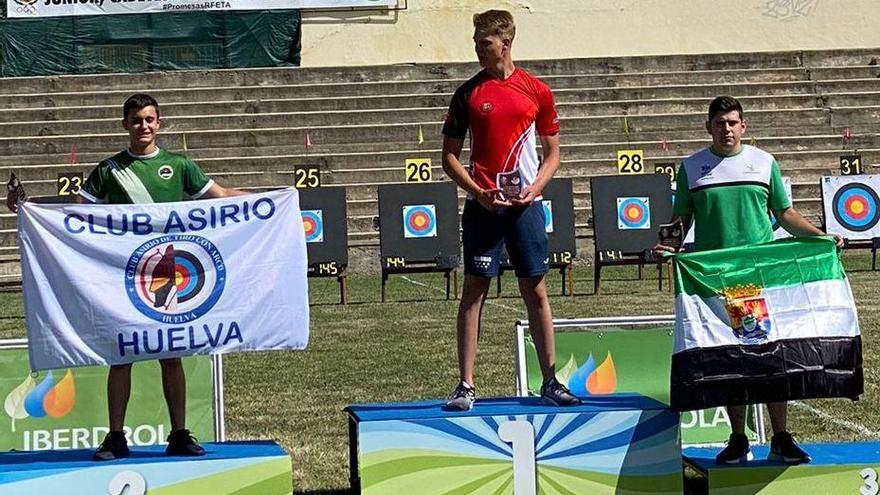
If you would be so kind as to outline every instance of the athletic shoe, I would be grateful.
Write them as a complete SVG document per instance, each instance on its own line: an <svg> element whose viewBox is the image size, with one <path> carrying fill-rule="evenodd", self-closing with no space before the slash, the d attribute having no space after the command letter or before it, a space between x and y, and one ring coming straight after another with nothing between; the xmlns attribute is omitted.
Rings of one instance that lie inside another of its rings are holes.
<svg viewBox="0 0 880 495"><path fill-rule="evenodd" d="M771 440L771 447L768 456L769 461L779 462L791 464L809 463L812 460L808 453L801 449L791 435L785 431L774 434Z"/></svg>
<svg viewBox="0 0 880 495"><path fill-rule="evenodd" d="M172 456L201 456L205 454L205 450L197 443L195 438L191 435L189 430L185 429L172 431L167 438L168 444L166 448L166 454Z"/></svg>
<svg viewBox="0 0 880 495"><path fill-rule="evenodd" d="M542 385L540 390L542 402L549 405L558 406L575 406L581 404L581 400L571 393L569 389L563 385L554 377Z"/></svg>
<svg viewBox="0 0 880 495"><path fill-rule="evenodd" d="M114 432L110 431L107 435L94 454L93 458L96 460L111 460L129 457L130 453L125 436L123 432Z"/></svg>
<svg viewBox="0 0 880 495"><path fill-rule="evenodd" d="M466 411L472 408L476 398L475 389L467 384L462 380L457 386L449 398L446 404L446 408L452 410Z"/></svg>
<svg viewBox="0 0 880 495"><path fill-rule="evenodd" d="M736 464L751 461L754 457L750 449L748 438L743 434L731 433L726 447L716 455L716 463L721 464Z"/></svg>

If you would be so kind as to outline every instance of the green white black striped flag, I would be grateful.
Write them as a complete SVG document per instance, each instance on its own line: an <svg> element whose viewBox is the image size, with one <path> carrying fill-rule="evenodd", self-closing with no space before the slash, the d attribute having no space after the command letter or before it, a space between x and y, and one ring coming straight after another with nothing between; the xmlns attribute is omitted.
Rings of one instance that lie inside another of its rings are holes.
<svg viewBox="0 0 880 495"><path fill-rule="evenodd" d="M818 237L779 240L763 244L678 255L675 262L676 314L670 401L672 409L683 411L726 405L759 403L809 398L847 397L855 400L863 391L861 338L854 299L833 239Z"/></svg>

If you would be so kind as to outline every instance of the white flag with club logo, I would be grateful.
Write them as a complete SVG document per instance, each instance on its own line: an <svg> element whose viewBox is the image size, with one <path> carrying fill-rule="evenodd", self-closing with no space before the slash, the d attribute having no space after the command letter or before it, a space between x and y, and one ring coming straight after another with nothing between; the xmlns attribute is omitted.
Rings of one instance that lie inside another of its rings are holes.
<svg viewBox="0 0 880 495"><path fill-rule="evenodd" d="M245 351L306 348L309 332L309 318L306 244L296 189L209 200L150 204L115 205L22 203L19 215L19 237L22 256L22 279L31 367L36 370L92 365L121 364L142 360Z"/></svg>

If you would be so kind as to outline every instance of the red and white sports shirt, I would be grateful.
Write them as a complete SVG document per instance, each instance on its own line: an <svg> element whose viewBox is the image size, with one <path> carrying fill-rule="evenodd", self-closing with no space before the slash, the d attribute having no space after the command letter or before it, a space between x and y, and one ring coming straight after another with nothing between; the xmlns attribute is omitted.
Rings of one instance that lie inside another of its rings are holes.
<svg viewBox="0 0 880 495"><path fill-rule="evenodd" d="M517 170L524 187L533 183L538 172L539 162L536 147L536 135L547 136L558 134L560 129L554 100L550 88L544 83L522 69L517 68L506 80L500 80L492 77L484 70L460 86L454 93L442 132L446 136L463 140L470 129L470 175L482 189L500 188L498 175Z"/></svg>

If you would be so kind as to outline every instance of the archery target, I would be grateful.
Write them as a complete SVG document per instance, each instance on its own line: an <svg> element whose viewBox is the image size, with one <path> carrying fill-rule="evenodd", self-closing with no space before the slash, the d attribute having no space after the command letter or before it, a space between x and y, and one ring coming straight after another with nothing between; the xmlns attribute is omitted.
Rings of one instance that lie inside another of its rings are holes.
<svg viewBox="0 0 880 495"><path fill-rule="evenodd" d="M301 212L302 216L302 220L305 232L307 243L323 242L324 236L323 211L319 209L317 210L304 210Z"/></svg>
<svg viewBox="0 0 880 495"><path fill-rule="evenodd" d="M650 205L648 197L617 197L618 228L622 230L641 229L651 229L650 212Z"/></svg>
<svg viewBox="0 0 880 495"><path fill-rule="evenodd" d="M203 275L205 271L203 266L199 259L191 253L184 251L179 251L175 253L175 279L177 291L178 303L182 303L188 301L199 294L204 285L205 280Z"/></svg>
<svg viewBox="0 0 880 495"><path fill-rule="evenodd" d="M552 204L552 200L542 200L542 205L545 218L545 233L553 233L554 231Z"/></svg>
<svg viewBox="0 0 880 495"><path fill-rule="evenodd" d="M880 228L878 224L880 220L880 196L877 191L880 190L880 176L875 175L857 176L823 177L823 198L827 229L828 233L836 233L848 239L871 239L880 236Z"/></svg>
<svg viewBox="0 0 880 495"><path fill-rule="evenodd" d="M437 237L437 223L435 205L430 204L424 205L407 205L403 206L403 230L405 238L418 238Z"/></svg>
<svg viewBox="0 0 880 495"><path fill-rule="evenodd" d="M780 225L772 211L768 213L775 240L790 237L792 236ZM792 199L792 192L791 179L788 177L782 177L784 189L787 197L790 202Z"/></svg>

